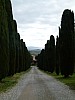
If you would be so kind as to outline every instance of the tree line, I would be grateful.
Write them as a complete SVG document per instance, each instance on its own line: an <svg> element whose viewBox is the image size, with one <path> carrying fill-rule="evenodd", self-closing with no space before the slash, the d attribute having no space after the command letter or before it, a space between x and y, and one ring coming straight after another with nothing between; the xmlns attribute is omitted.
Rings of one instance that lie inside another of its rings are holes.
<svg viewBox="0 0 75 100"><path fill-rule="evenodd" d="M13 75L15 73L27 70L30 66L32 58L25 44L25 42L23 42L23 39L20 39L20 35L17 30L17 25L16 20L13 19L12 9L12 5L10 0L0 0L0 80L5 77L8 76Z"/></svg>
<svg viewBox="0 0 75 100"><path fill-rule="evenodd" d="M61 72L61 73L64 77L68 77L68 76L73 74L74 70L75 58L75 39L74 24L74 15L73 11L69 10L70 9L65 9L63 12L61 20L61 24L59 28L59 34L56 39L56 43L55 44L55 39L53 35L50 36L50 40L47 40L47 43L45 45L45 49L42 49L40 54L36 57L37 59L37 66L41 69L45 71L47 71L53 73L55 71L58 76L60 72Z"/></svg>

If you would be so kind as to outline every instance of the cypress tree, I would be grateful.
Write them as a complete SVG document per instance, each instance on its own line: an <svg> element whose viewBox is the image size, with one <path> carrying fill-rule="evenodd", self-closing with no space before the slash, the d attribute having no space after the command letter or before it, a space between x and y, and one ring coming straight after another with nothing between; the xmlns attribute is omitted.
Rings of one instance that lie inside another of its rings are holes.
<svg viewBox="0 0 75 100"><path fill-rule="evenodd" d="M41 69L44 70L45 64L45 50L43 48L41 51L41 55L40 53L41 57Z"/></svg>
<svg viewBox="0 0 75 100"><path fill-rule="evenodd" d="M19 33L14 34L16 35L16 58L15 69L15 73L18 72L19 72L19 66L20 68L19 63L19 54L20 42L19 44L20 40L20 36Z"/></svg>
<svg viewBox="0 0 75 100"><path fill-rule="evenodd" d="M12 20L10 24L11 24L11 32L9 32L9 53L10 57L9 64L10 68L9 71L9 75L13 75L15 73L15 69L16 65L15 67L16 63L16 36L15 38L16 34L15 36L16 32L15 31L14 20ZM9 29L10 31L10 28Z"/></svg>
<svg viewBox="0 0 75 100"><path fill-rule="evenodd" d="M23 68L24 72L26 69L25 62L26 64L25 57L25 42L23 42Z"/></svg>
<svg viewBox="0 0 75 100"><path fill-rule="evenodd" d="M45 61L45 71L48 71L48 61L49 63L48 55L49 57L48 50L48 41L50 40L47 40L47 43L45 45L45 59L44 57Z"/></svg>
<svg viewBox="0 0 75 100"><path fill-rule="evenodd" d="M26 63L25 59L25 55L26 57L25 52L25 42L23 42L23 56L22 54L23 58L23 71L26 70L25 61ZM29 59L30 59L30 58L29 57Z"/></svg>
<svg viewBox="0 0 75 100"><path fill-rule="evenodd" d="M59 37L57 35L56 44L56 67L55 71L56 69L56 74L59 75L59 65L60 67L59 60L60 62L59 57L60 53L59 52Z"/></svg>
<svg viewBox="0 0 75 100"><path fill-rule="evenodd" d="M50 42L49 55L49 66L50 66L49 70L52 74L54 72L55 64L55 39L53 35L51 35L50 38Z"/></svg>
<svg viewBox="0 0 75 100"><path fill-rule="evenodd" d="M55 40L53 35L51 35L50 38L51 39L46 41L48 42L45 44L45 49L46 50L42 49L40 54L38 55L37 60L37 65L40 69L51 72L52 73L53 73L55 66Z"/></svg>
<svg viewBox="0 0 75 100"><path fill-rule="evenodd" d="M17 72L20 72L20 35L21 34L17 33L17 42L18 52L16 52L16 66L18 62L18 65L16 69ZM17 57L18 57L18 58L17 59Z"/></svg>
<svg viewBox="0 0 75 100"><path fill-rule="evenodd" d="M16 54L16 49L15 36L15 32L16 34L15 29L14 22L13 18L12 9L11 1L9 0L5 0L5 6L7 14L8 25L9 35L9 67L10 65L9 70L9 75L13 75L15 72L15 68Z"/></svg>
<svg viewBox="0 0 75 100"><path fill-rule="evenodd" d="M31 56L29 52L28 51L27 46L26 48L24 41L23 43L23 39L20 40L20 36L17 32L17 24L15 20L13 20L12 8L11 1L9 0L0 0L0 80L8 75L12 75L17 72L23 71L29 68L31 64ZM25 67L26 64L26 69Z"/></svg>
<svg viewBox="0 0 75 100"><path fill-rule="evenodd" d="M20 72L23 71L23 39L21 39L20 42Z"/></svg>
<svg viewBox="0 0 75 100"><path fill-rule="evenodd" d="M59 34L60 48L60 62L61 74L65 76L65 77L69 77L68 76L73 74L74 66L74 14L75 13L71 12L72 11L67 9L65 10L64 10L61 21L61 26Z"/></svg>
<svg viewBox="0 0 75 100"><path fill-rule="evenodd" d="M45 56L46 60L46 67L45 67L47 71L50 71L50 40L47 40L47 42L45 46L45 54L46 58Z"/></svg>
<svg viewBox="0 0 75 100"><path fill-rule="evenodd" d="M25 62L26 70L29 68L30 68L32 60L32 57L29 52L26 46L25 47L25 60L26 64Z"/></svg>
<svg viewBox="0 0 75 100"><path fill-rule="evenodd" d="M6 76L8 75L9 67L9 34L8 27L7 14L5 7L5 2L1 0L0 1L0 80Z"/></svg>
<svg viewBox="0 0 75 100"><path fill-rule="evenodd" d="M37 59L37 67L40 68L40 54L38 54Z"/></svg>

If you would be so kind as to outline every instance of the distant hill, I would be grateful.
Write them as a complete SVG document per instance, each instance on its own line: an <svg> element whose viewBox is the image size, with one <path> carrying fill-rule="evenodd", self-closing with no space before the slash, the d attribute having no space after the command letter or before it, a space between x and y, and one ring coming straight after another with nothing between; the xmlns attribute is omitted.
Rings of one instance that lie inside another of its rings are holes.
<svg viewBox="0 0 75 100"><path fill-rule="evenodd" d="M29 50L30 54L32 55L36 55L40 54L41 50L42 49L32 49L34 50Z"/></svg>
<svg viewBox="0 0 75 100"><path fill-rule="evenodd" d="M43 48L38 47L30 46L28 47L27 47L29 51L34 50L41 50Z"/></svg>

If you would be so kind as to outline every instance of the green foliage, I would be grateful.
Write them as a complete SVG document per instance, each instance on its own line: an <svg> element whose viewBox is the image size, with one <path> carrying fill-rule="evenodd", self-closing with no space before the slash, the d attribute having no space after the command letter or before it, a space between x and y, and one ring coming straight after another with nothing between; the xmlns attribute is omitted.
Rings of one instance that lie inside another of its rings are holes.
<svg viewBox="0 0 75 100"><path fill-rule="evenodd" d="M11 1L9 0L0 0L0 80L5 77L7 76L11 76L18 72L20 72L26 70L30 67L31 63L31 56L26 47L24 41L23 43L23 39L20 40L20 36L17 32L17 24L15 20L13 19L12 8Z"/></svg>
<svg viewBox="0 0 75 100"><path fill-rule="evenodd" d="M0 82L0 92L4 92L8 90L9 89L10 89L18 83L18 81L22 76L23 75L29 71L30 71L31 68L29 69L28 70L24 72L24 71L20 73L17 73L12 76L7 77L2 79Z"/></svg>
<svg viewBox="0 0 75 100"><path fill-rule="evenodd" d="M53 35L51 35L50 38L51 39L46 41L48 42L45 44L45 49L42 49L40 54L38 56L37 62L39 63L37 65L40 69L51 72L52 73L53 73L55 65L55 40Z"/></svg>
<svg viewBox="0 0 75 100"><path fill-rule="evenodd" d="M60 81L64 83L70 87L71 89L75 90L75 72L73 75L68 77L69 78L62 77L61 73L58 77L54 72L53 74L50 74Z"/></svg>
<svg viewBox="0 0 75 100"><path fill-rule="evenodd" d="M13 75L15 73L15 69L16 65L15 67L16 61L16 43L15 34L17 34L15 31L14 23L13 19L12 22L9 22L10 25L9 30L9 53L10 57L9 64L10 68L9 69L9 75ZM10 29L11 29L11 30L10 31Z"/></svg>
<svg viewBox="0 0 75 100"><path fill-rule="evenodd" d="M60 72L58 76L55 72L51 73L50 72L41 70L41 71L50 76L53 76L54 78L68 86L73 90L75 90L75 72L73 75L66 78L65 77L61 75L61 74Z"/></svg>
<svg viewBox="0 0 75 100"><path fill-rule="evenodd" d="M7 76L9 69L9 40L8 27L7 18L7 14L5 8L3 8L3 4L0 0L0 79L1 79L6 76Z"/></svg>
<svg viewBox="0 0 75 100"><path fill-rule="evenodd" d="M44 52L42 50L41 52L38 56L37 63L38 61L37 65L39 68L49 72L53 73L54 69L56 72L58 76L60 71L62 72L60 73L66 77L68 77L68 76L73 74L74 70L74 54L75 56L74 52L75 48L74 44L75 42L74 25L74 13L70 10L66 9L66 11L65 9L62 15L61 22L61 26L59 28L59 39L57 36L56 47L55 44L55 40L53 35L50 36L50 40L47 40L47 44L46 42ZM42 63L43 61L44 63L44 64Z"/></svg>
<svg viewBox="0 0 75 100"><path fill-rule="evenodd" d="M66 9L63 13L61 23L61 27L59 31L59 37L60 51L60 64L61 74L65 76L66 78L68 75L72 75L73 74L74 66L74 14L75 13L71 12L71 10Z"/></svg>
<svg viewBox="0 0 75 100"><path fill-rule="evenodd" d="M58 76L59 74L60 66L59 62L60 64L60 59L59 55L60 57L59 52L59 39L57 35L56 44L56 66L55 71Z"/></svg>
<svg viewBox="0 0 75 100"><path fill-rule="evenodd" d="M50 42L49 55L49 63L50 69L49 67L49 72L53 73L55 68L54 69L55 65L55 40L53 35L51 35L50 38Z"/></svg>

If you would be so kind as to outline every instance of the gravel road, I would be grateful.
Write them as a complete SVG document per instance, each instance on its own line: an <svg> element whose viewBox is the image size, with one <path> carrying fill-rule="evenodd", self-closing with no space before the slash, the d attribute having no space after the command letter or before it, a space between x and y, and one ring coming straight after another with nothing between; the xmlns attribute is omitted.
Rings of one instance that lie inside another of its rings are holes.
<svg viewBox="0 0 75 100"><path fill-rule="evenodd" d="M33 66L31 70L26 74L22 76L17 85L10 90L9 90L5 93L1 93L0 96L0 100L75 100L75 92L69 89L69 87L58 81L51 76L48 75L40 71L39 71L37 67Z"/></svg>

